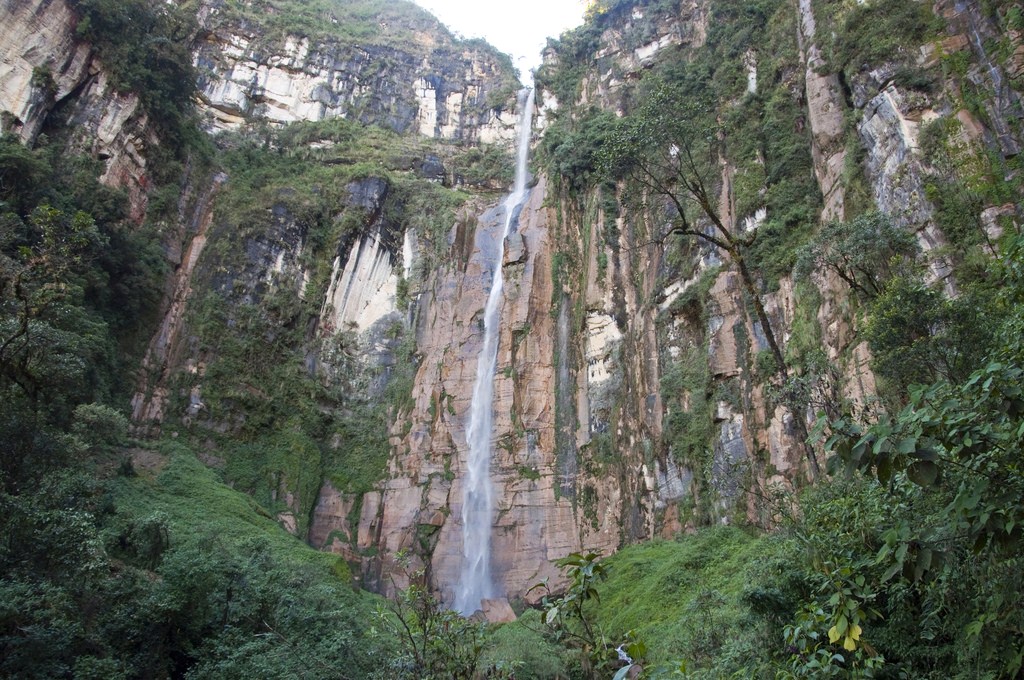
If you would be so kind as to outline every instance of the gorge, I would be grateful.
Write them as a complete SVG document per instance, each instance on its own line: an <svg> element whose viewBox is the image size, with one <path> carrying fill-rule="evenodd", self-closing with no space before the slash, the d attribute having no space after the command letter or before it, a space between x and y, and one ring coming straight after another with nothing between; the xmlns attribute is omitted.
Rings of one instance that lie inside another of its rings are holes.
<svg viewBox="0 0 1024 680"><path fill-rule="evenodd" d="M596 0L581 26L550 41L527 96L509 59L480 40L461 40L419 7L396 0L0 0L0 579L0 677L612 677L621 672L712 677L1016 677L1023 664L1020 547L1024 510L1021 371L1024 7L1016 0Z"/></svg>

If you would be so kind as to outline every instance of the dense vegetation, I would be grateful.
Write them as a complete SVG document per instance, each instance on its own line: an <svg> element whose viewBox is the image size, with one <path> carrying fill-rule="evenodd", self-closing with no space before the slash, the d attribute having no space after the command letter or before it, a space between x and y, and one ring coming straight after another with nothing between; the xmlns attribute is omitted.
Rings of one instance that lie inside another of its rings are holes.
<svg viewBox="0 0 1024 680"><path fill-rule="evenodd" d="M195 446L213 447L224 462L225 481L253 495L269 512L294 512L300 534L305 535L321 484L326 478L339 490L359 498L383 478L389 447L389 426L408 401L415 369L414 341L401 315L392 315L382 336L370 341L343 327L315 334L337 254L347 252L372 224L384 240L414 229L421 249L417 267L401 280L399 304L408 305L410 291L419 291L430 270L445 265L449 232L459 210L475 192L502 183L510 172L507 151L497 147L473 148L402 136L392 131L340 119L298 123L276 130L260 126L218 136L219 160L230 179L218 197L216 222L211 230L197 287L206 291L189 305L188 321L197 355L204 357L204 372L178 374L172 414L186 414L193 390L201 390L202 408L190 417L170 419ZM254 279L250 272L265 252L281 253L309 275L301 282L279 272L272 280ZM387 347L392 358L373 368L356 358L370 342ZM426 161L441 166L462 184L458 190L420 172ZM380 193L380 206L367 206L352 197L367 186Z"/></svg>
<svg viewBox="0 0 1024 680"><path fill-rule="evenodd" d="M281 677L334 666L343 657L355 678L368 676L374 644L357 638L372 605L352 591L346 565L294 542L248 497L228 488L187 449L166 443L128 450L128 422L118 407L127 402L144 338L162 292L163 256L149 227L137 228L124 220L124 197L96 183L97 163L63 155L55 142L27 150L13 138L0 139L0 175L4 179L0 302L2 306L0 368L2 458L0 462L0 673L6 677L215 677L243 673Z"/></svg>
<svg viewBox="0 0 1024 680"><path fill-rule="evenodd" d="M317 378L303 365L307 351L321 351L305 329L321 310L301 302L297 290L262 287L245 303L223 274L240 271L238 239L258 241L275 213L294 221L309 243L303 264L314 270L311 299L322 299L332 258L325 253L352 241L371 216L349 204L347 185L374 177L387 185L384 220L420 231L427 267L436 264L456 211L470 196L419 175L423 162L441 163L459 184L488 190L505 184L511 172L507 151L494 147L435 145L342 120L270 130L261 126L219 139L215 147L199 130L192 105L196 79L188 47L197 30L194 3L79 1L77 36L92 43L119 93L136 93L156 135L143 150L154 173L146 223L128 220L128 197L99 183L103 161L70 152L62 107L30 148L11 135L0 139L0 408L0 675L6 677L396 677L404 672L395 636L372 630L380 601L359 592L344 560L311 549L282 530L273 517L288 506L277 496L279 489L295 490L298 532L303 533L324 477L346 492L365 492L381 477L387 450L387 416L409 393L410 345L399 332L392 336L396 361L383 389L367 399L369 377L343 359L353 338L339 333L335 370L345 384ZM203 427L173 421L164 439L134 441L124 413L167 286L169 223L193 208L179 198L197 191L213 171L227 171L231 183L220 195L210 251L208 289L190 308L189 326L208 361ZM271 17L288 32L307 19L311 3L277 3ZM385 3L330 3L337 12L356 12L363 26ZM387 11L416 19L405 30L420 28L427 16L410 4L387 3ZM240 414L244 423L223 437L208 424ZM53 86L50 73L39 70L37 84ZM199 453L220 463L211 468L198 461Z"/></svg>

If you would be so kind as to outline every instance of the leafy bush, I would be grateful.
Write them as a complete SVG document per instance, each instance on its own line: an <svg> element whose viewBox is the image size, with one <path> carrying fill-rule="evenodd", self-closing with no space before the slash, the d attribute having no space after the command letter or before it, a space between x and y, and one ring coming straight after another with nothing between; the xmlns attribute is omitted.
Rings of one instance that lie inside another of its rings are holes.
<svg viewBox="0 0 1024 680"><path fill-rule="evenodd" d="M837 28L830 33L818 30L818 41L833 71L846 71L852 75L884 62L900 58L910 58L916 53L917 47L944 26L927 5L911 0L888 2L843 3L838 0L827 0L820 4L817 20L819 26L833 25Z"/></svg>
<svg viewBox="0 0 1024 680"><path fill-rule="evenodd" d="M882 291L887 281L908 259L912 261L917 251L916 241L911 233L894 225L886 215L874 212L860 215L848 221L827 223L809 244L799 252L794 273L798 280L807 280L816 273L827 271L839 276L856 294L864 299L876 298Z"/></svg>
<svg viewBox="0 0 1024 680"><path fill-rule="evenodd" d="M186 128L192 124L189 119L196 85L196 77L189 48L191 39L197 30L195 8L190 2L180 6L173 4L155 4L145 0L73 0L72 5L81 18L76 27L76 36L92 43L105 67L111 73L113 87L120 92L137 94L166 145L173 149L182 146L189 134Z"/></svg>
<svg viewBox="0 0 1024 680"><path fill-rule="evenodd" d="M990 349L995 326L990 293L979 289L970 290L955 299L946 298L940 290L924 285L913 273L892 278L871 305L864 333L872 349L874 370L889 383L890 389L901 395L914 383L929 383L939 378L962 380L979 364Z"/></svg>

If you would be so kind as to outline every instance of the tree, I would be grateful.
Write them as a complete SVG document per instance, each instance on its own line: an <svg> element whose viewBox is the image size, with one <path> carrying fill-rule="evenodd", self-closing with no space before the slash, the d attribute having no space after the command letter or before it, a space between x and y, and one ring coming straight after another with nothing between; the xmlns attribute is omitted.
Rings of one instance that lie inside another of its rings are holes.
<svg viewBox="0 0 1024 680"><path fill-rule="evenodd" d="M616 179L629 178L653 194L667 200L671 206L669 229L653 239L659 245L672 236L694 237L715 246L731 260L738 270L745 291L775 362L775 373L782 383L790 378L786 360L762 301L757 282L748 265L747 253L757 238L757 230L741 233L723 221L714 191L718 172L725 155L724 137L711 112L666 83L657 81L636 112L625 118L610 136L603 155L603 170ZM799 404L787 403L787 407L796 414L793 421L806 442L807 431ZM814 475L819 471L814 449L805 443L805 450ZM702 218L710 223L709 229L701 225Z"/></svg>
<svg viewBox="0 0 1024 680"><path fill-rule="evenodd" d="M607 577L607 568L600 561L600 553L592 552L586 554L572 553L554 562L570 580L568 587L561 595L554 595L549 588L546 580L533 586L530 590L541 589L545 592L541 602L542 620L560 643L581 650L583 666L588 677L598 677L598 671L606 671L613 662L621 666L614 676L615 680L637 676L642 670L641 662L646 654L646 645L635 637L633 631L627 633L625 641L617 647L605 635L586 608L588 602L600 600L596 585Z"/></svg>
<svg viewBox="0 0 1024 680"><path fill-rule="evenodd" d="M0 383L9 382L17 386L35 403L44 391L59 387L66 369L75 373L80 368L74 358L62 364L60 356L45 358L40 352L50 351L63 352L80 357L83 351L88 351L90 325L76 313L82 291L76 278L105 242L91 217L82 211L70 216L46 204L35 209L25 226L15 214L4 215L0 245Z"/></svg>
<svg viewBox="0 0 1024 680"><path fill-rule="evenodd" d="M411 576L411 584L404 590L398 590L387 607L379 607L377 615L384 628L390 631L399 642L401 651L390 670L399 678L436 679L445 678L470 680L476 673L477 662L483 650L485 624L463 617L437 600L425 585L425 573L417 570Z"/></svg>
<svg viewBox="0 0 1024 680"><path fill-rule="evenodd" d="M930 383L940 378L956 382L966 379L978 366L983 365L993 340L992 293L977 286L969 287L957 297L949 298L939 289L925 285L918 275L912 273L895 277L884 285L871 304L864 333L873 353L873 369L902 395L914 384Z"/></svg>
<svg viewBox="0 0 1024 680"><path fill-rule="evenodd" d="M835 221L824 225L812 242L800 250L794 274L799 279L808 279L816 272L827 270L833 272L849 285L854 292L866 299L877 298L882 292L886 281L895 273L901 262L911 261L917 252L916 241L911 233L892 224L887 215L877 212L861 214L849 221Z"/></svg>
<svg viewBox="0 0 1024 680"><path fill-rule="evenodd" d="M627 177L654 194L668 200L673 209L669 230L653 239L661 244L671 236L690 236L704 241L718 248L735 264L770 349L777 362L777 371L784 379L788 374L784 356L762 302L756 281L747 264L745 253L756 240L757 232L739 233L724 223L714 193L716 171L724 154L724 141L709 111L685 98L670 86L662 82L656 84L636 112L625 118L610 138L603 160L605 172L620 178ZM703 228L700 223L701 217L711 222L711 229Z"/></svg>
<svg viewBox="0 0 1024 680"><path fill-rule="evenodd" d="M1024 538L1024 475L1021 470L1021 452L1024 447L1024 385L1024 239L1017 237L994 267L997 290L989 315L975 317L975 325L995 326L995 344L971 374L910 387L909 403L895 415L884 414L874 423L856 423L842 418L826 424L832 434L825 443L833 473L842 470L864 473L916 511L892 517L873 563L885 569L876 584L894 595L902 587L918 594L923 612L945 612L927 624L928 641L940 633L947 636L961 658L968 656L979 676L983 668L992 671L991 677L1016 677L1024 665L1019 564Z"/></svg>

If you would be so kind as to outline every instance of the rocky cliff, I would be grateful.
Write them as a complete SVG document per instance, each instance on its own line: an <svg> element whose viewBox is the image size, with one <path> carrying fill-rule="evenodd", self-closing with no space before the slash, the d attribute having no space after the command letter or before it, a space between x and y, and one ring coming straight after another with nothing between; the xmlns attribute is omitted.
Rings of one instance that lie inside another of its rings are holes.
<svg viewBox="0 0 1024 680"><path fill-rule="evenodd" d="M554 45L537 80L543 92L547 165L565 172L548 187L556 288L548 313L570 329L567 347L555 335L556 361L555 402L567 404L569 434L557 443L557 460L570 455L577 521L584 529L617 526L620 542L673 533L704 522L751 521L771 526L773 489L799 487L817 476L815 454L802 443L820 407L842 403L855 410L869 408L878 393L867 343L858 327L863 302L830 270L796 282L790 269L809 227L878 210L916 237L932 279L954 294L960 260L950 249L950 202L937 192L1003 173L1017 195L1021 186L1015 166L1022 108L1013 79L1018 43L1003 11L987 13L974 4L909 5L895 13L907 21L888 50L871 51L876 36L820 39L820 23L846 30L880 10L822 2L744 7L734 3L610 3L583 27ZM757 262L759 294L791 369L813 383L811 404L795 411L772 384L765 334L731 255L699 239L679 244L660 242L668 221L665 204L627 184L587 187L587 150L605 111L623 117L641 106L647 82L706 77L713 72L705 98L717 98L721 140L715 208L728 230L755 236L748 258ZM1019 228L1020 210L993 192L972 202L968 218L982 229ZM949 152L975 169L955 169L940 160ZM761 120L754 129L729 122L745 116ZM787 195L786 184L803 189Z"/></svg>
<svg viewBox="0 0 1024 680"><path fill-rule="evenodd" d="M988 10L973 4L903 2L884 18L874 3L623 0L598 4L584 26L552 43L538 81L535 182L504 248L505 292L495 393L493 570L506 597L527 600L532 584L560 577L550 561L583 548L611 552L625 544L716 522L775 522L774 489L794 489L823 474L805 440L818 407L872 408L879 390L861 324L863 302L834 271L795 277L796 253L826 224L879 210L918 241L931 280L955 296L964 243L987 247L1020 224L1021 31L1007 2ZM483 45L456 41L434 21L409 8L360 24L340 4L311 29L301 4L274 2L264 17L231 3L204 3L192 38L199 113L215 149L209 181L187 181L165 246L175 270L132 406L141 430L186 438L233 485L248 492L291 533L349 559L367 587L389 592L422 568L437 592L449 599L459 572L466 428L492 253L501 219L498 204L516 121L510 65ZM0 105L4 126L30 145L47 126L74 124L73 146L105 162L104 182L128 190L137 223L147 215L148 151L161 142L134 94L116 92L93 47L77 37L78 16L64 0L33 0L0 6ZM719 128L708 184L715 204L694 218L700 230L713 235L708 209L738 238L769 328L756 312L746 276L733 254L703 239L670 236L676 215L664 196L599 168L613 129L666 81L698 94ZM897 38L888 43L862 28L874 23ZM770 336L782 347L784 371L772 354ZM976 223L968 242L955 224Z"/></svg>
<svg viewBox="0 0 1024 680"><path fill-rule="evenodd" d="M427 15L393 23L382 15L367 40L354 40L328 32L321 38L290 34L281 41L268 40L267 30L256 20L237 17L225 9L212 4L202 15L204 33L194 52L200 75L200 96L208 127L216 131L236 128L254 118L280 124L343 117L392 128L399 132L416 131L425 136L488 143L511 140L516 116L509 105L516 88L508 63L497 58L493 50L483 44L459 43Z"/></svg>
<svg viewBox="0 0 1024 680"><path fill-rule="evenodd" d="M119 92L111 85L109 76L89 43L76 39L76 27L80 17L66 0L41 0L29 2L5 2L0 8L0 81L0 130L17 134L26 144L32 145L55 111L63 118L62 127L72 131L71 149L88 153L105 161L104 184L129 192L132 218L140 223L145 217L149 183L145 153L147 146L158 144L136 94Z"/></svg>

